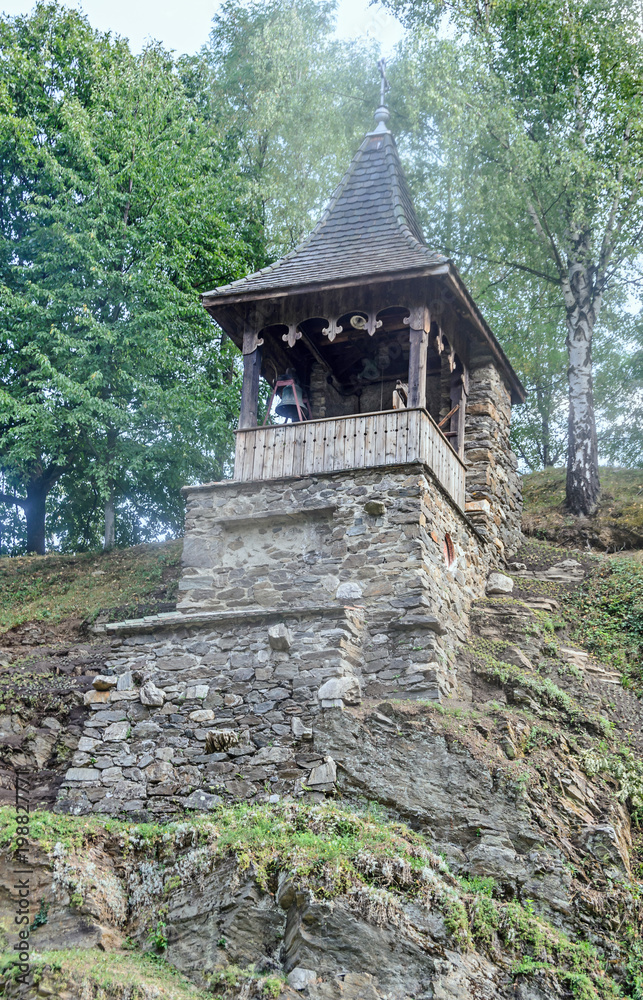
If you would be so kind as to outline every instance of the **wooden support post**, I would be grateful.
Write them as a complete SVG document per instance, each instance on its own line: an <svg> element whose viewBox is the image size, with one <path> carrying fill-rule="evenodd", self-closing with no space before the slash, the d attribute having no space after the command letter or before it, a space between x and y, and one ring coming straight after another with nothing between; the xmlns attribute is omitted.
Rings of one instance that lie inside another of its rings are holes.
<svg viewBox="0 0 643 1000"><path fill-rule="evenodd" d="M259 383L261 368L261 347L263 340L258 337L256 332L252 330L244 332L243 341L243 377L239 429L245 429L257 426Z"/></svg>
<svg viewBox="0 0 643 1000"><path fill-rule="evenodd" d="M459 406L451 419L450 429L451 433L450 438L451 444L462 458L464 454L464 440L467 396L468 392L468 371L459 365L451 376L451 384L450 397L452 406Z"/></svg>
<svg viewBox="0 0 643 1000"><path fill-rule="evenodd" d="M430 316L428 308L424 306L410 308L410 316L404 319L404 323L410 326L410 342L408 392L408 408L418 407L426 408L426 386L428 335L430 328Z"/></svg>

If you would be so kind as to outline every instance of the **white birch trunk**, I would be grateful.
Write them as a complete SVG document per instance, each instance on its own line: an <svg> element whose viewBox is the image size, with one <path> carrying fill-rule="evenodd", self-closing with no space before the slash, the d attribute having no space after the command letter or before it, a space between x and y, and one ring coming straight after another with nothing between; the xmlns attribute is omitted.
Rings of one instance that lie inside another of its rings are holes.
<svg viewBox="0 0 643 1000"><path fill-rule="evenodd" d="M115 545L115 492L113 486L110 491L110 495L105 504L104 513L104 540L103 547L104 551L111 551Z"/></svg>
<svg viewBox="0 0 643 1000"><path fill-rule="evenodd" d="M566 493L566 504L571 513L577 516L589 516L595 512L600 492L596 428L593 397L592 348L593 330L601 300L593 298L591 284L586 268L578 264L571 264L569 270L569 281L563 283L567 310L567 333L569 400L569 421Z"/></svg>

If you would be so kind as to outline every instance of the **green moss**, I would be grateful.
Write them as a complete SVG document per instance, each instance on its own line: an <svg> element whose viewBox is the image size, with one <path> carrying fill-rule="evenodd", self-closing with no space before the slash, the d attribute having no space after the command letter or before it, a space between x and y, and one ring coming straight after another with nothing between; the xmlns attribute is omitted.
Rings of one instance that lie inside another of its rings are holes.
<svg viewBox="0 0 643 1000"><path fill-rule="evenodd" d="M476 639L472 645L476 653L476 660L473 666L474 671L487 679L506 684L514 682L530 691L539 702L551 705L565 713L569 720L579 727L587 727L588 722L595 731L609 734L613 727L609 721L597 713L587 710L571 696L560 688L549 677L543 677L501 660L494 653L501 655L503 643L499 642L500 650L496 645L496 641L487 639Z"/></svg>

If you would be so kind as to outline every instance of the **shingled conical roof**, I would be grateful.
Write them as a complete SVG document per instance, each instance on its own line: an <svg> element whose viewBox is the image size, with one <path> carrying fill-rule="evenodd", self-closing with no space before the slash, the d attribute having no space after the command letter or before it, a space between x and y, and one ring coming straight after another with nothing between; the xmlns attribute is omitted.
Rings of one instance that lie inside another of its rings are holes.
<svg viewBox="0 0 643 1000"><path fill-rule="evenodd" d="M302 286L426 269L447 260L426 246L411 200L393 137L386 125L388 110L381 107L376 115L377 126L373 132L367 134L317 226L305 240L286 256L260 271L206 294L205 300L232 293L239 294L296 288Z"/></svg>

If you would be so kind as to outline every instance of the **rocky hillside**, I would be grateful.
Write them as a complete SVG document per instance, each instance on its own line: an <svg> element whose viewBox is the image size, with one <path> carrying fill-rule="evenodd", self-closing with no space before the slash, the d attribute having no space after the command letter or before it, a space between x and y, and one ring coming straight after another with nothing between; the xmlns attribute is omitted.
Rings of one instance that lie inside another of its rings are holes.
<svg viewBox="0 0 643 1000"><path fill-rule="evenodd" d="M300 752L333 759L337 768L337 790L285 799L266 791L264 802L247 805L230 802L170 824L132 823L113 818L61 816L51 811L58 786L83 729L83 696L109 656L109 641L90 632L90 621L132 614L132 605L160 611L171 602L178 546L103 557L75 557L82 570L74 574L70 556L38 560L4 561L0 572L16 575L4 593L0 721L5 802L0 823L0 916L4 943L0 995L90 1000L305 997L315 1000L461 1000L643 997L643 836L642 708L643 566L636 551L614 555L552 545L532 532L502 578L473 609L469 641L458 658L458 690L448 702L367 702L352 710L327 709ZM17 833L10 795L14 768L34 771L31 857L32 985L25 992L12 950Z"/></svg>

